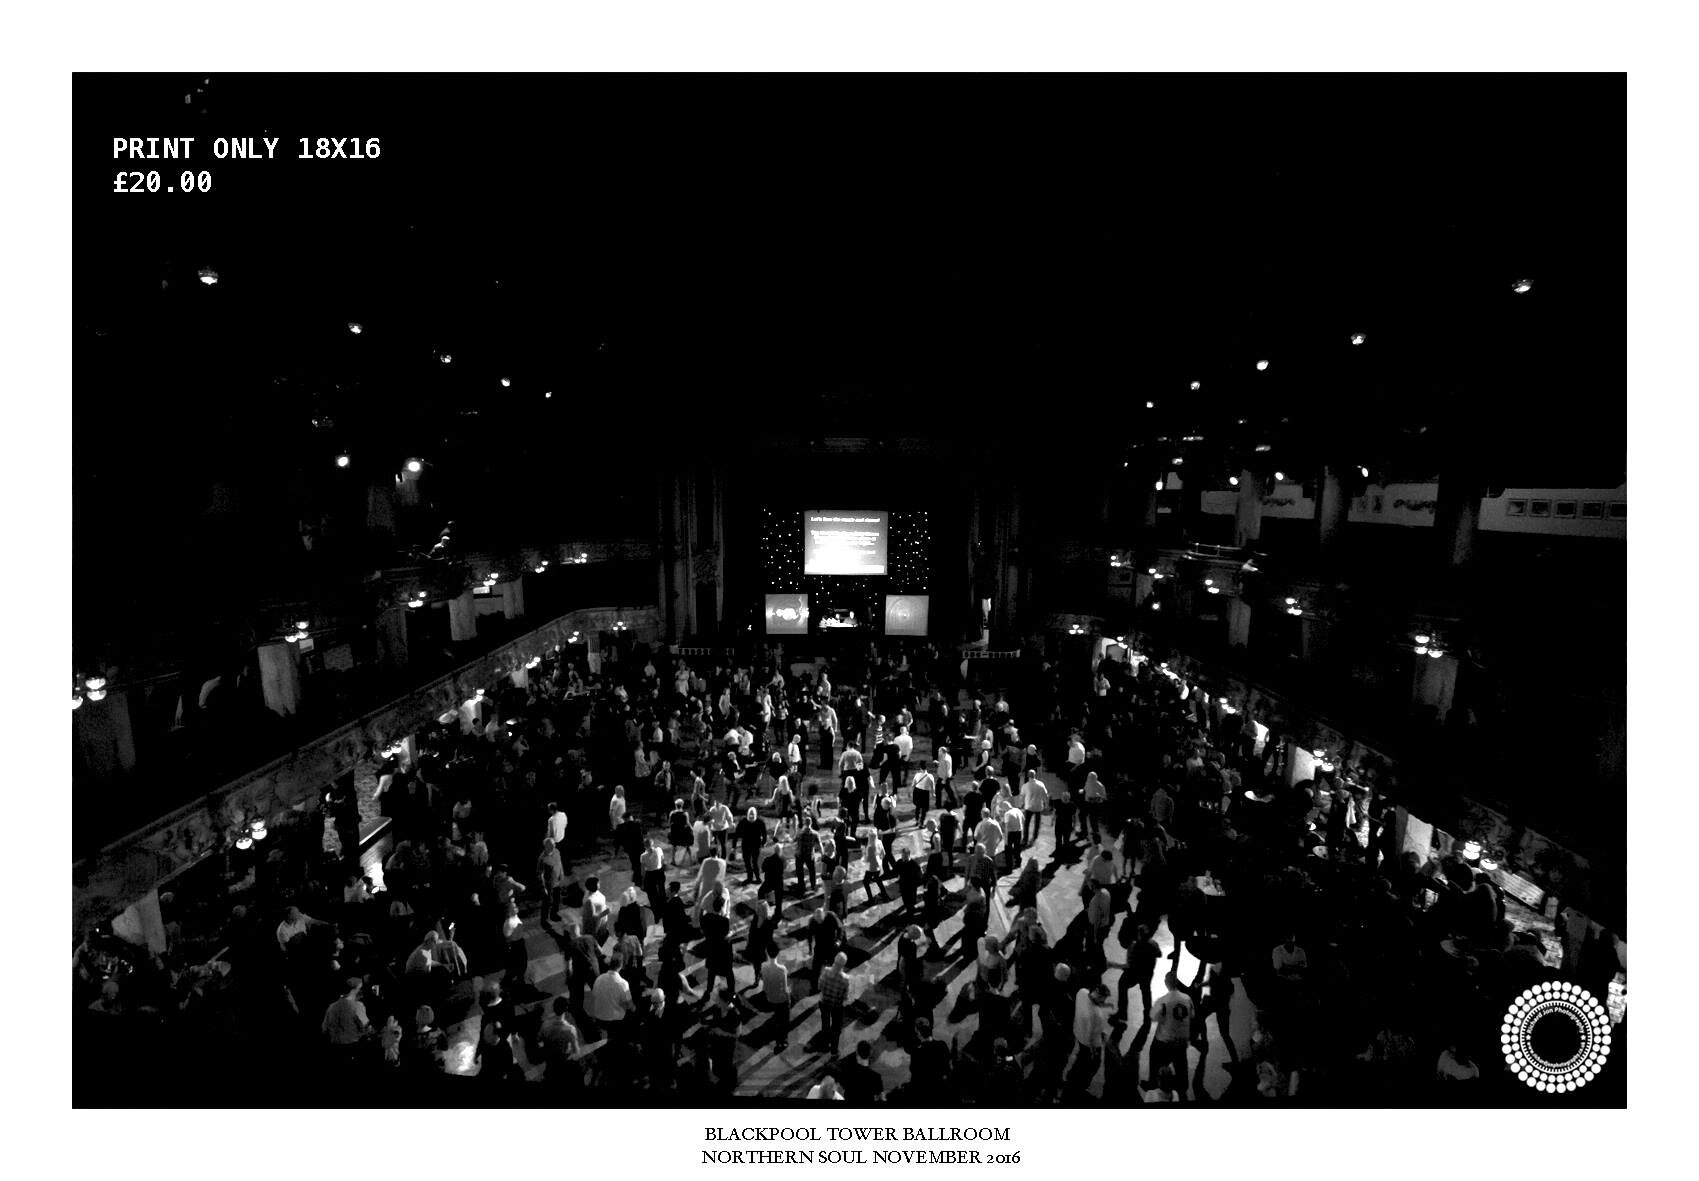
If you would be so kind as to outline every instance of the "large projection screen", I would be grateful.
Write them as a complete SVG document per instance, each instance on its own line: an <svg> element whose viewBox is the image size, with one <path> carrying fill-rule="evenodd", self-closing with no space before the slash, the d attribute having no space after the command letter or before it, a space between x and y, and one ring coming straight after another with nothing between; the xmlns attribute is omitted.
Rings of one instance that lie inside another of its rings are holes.
<svg viewBox="0 0 1699 1181"><path fill-rule="evenodd" d="M806 634L808 630L809 609L807 594L766 594L765 599L765 624L767 634Z"/></svg>
<svg viewBox="0 0 1699 1181"><path fill-rule="evenodd" d="M887 574L888 513L881 511L805 510L803 515L804 571L805 575L847 575L882 576Z"/></svg>
<svg viewBox="0 0 1699 1181"><path fill-rule="evenodd" d="M926 636L928 632L929 597L925 595L887 595L885 609L885 634L889 636Z"/></svg>

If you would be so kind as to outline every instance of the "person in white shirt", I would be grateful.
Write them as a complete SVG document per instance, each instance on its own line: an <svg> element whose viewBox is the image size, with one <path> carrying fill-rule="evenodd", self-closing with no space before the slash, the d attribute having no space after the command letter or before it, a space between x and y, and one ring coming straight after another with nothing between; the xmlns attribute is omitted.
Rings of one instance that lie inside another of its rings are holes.
<svg viewBox="0 0 1699 1181"><path fill-rule="evenodd" d="M1297 943L1295 934L1289 934L1284 942L1274 948L1271 957L1273 969L1279 977L1290 979L1301 977L1307 968L1307 953Z"/></svg>
<svg viewBox="0 0 1699 1181"><path fill-rule="evenodd" d="M297 906L289 906L286 911L285 916L276 929L276 937L280 947L287 951L291 941L303 934L310 926L321 925L321 921L306 915Z"/></svg>
<svg viewBox="0 0 1699 1181"><path fill-rule="evenodd" d="M906 779L913 748L913 739L909 734L906 726L901 726L893 742L898 762L897 770L900 776Z"/></svg>
<svg viewBox="0 0 1699 1181"><path fill-rule="evenodd" d="M605 895L599 888L599 878L591 875L585 880L586 894L581 913L581 929L599 942L606 937L610 907Z"/></svg>
<svg viewBox="0 0 1699 1181"><path fill-rule="evenodd" d="M1108 1004L1109 992L1107 985L1100 983L1091 988L1081 988L1076 992L1073 1028L1078 1054L1069 1077L1069 1086L1084 1093L1102 1066L1104 1050L1109 1042Z"/></svg>
<svg viewBox="0 0 1699 1181"><path fill-rule="evenodd" d="M1003 836L1003 848L1005 859L1004 874L1011 874L1017 871L1019 854L1024 845L1022 838L1024 813L1011 802L1005 808L1002 814Z"/></svg>
<svg viewBox="0 0 1699 1181"><path fill-rule="evenodd" d="M911 795L915 809L915 821L917 829L925 825L929 806L932 800L936 782L934 775L924 768L915 774L911 789Z"/></svg>
<svg viewBox="0 0 1699 1181"><path fill-rule="evenodd" d="M628 809L624 786L615 786L610 801L608 811L610 831L616 831L625 818Z"/></svg>
<svg viewBox="0 0 1699 1181"><path fill-rule="evenodd" d="M709 824L711 834L719 850L719 857L723 860L729 858L729 841L733 820L731 809L724 800L719 800L709 810L706 818Z"/></svg>
<svg viewBox="0 0 1699 1181"><path fill-rule="evenodd" d="M546 821L546 836L555 842L557 847L562 847L566 836L568 818L566 813L555 803L551 802L548 807L548 815Z"/></svg>
<svg viewBox="0 0 1699 1181"><path fill-rule="evenodd" d="M1192 1038L1196 1006L1191 996L1180 988L1178 977L1170 971L1165 978L1166 992L1155 1004L1152 1011L1155 1024L1150 1053L1151 1082L1146 1084L1146 1089L1154 1089L1167 1072L1171 1072L1175 1087L1184 1095L1188 1087L1187 1048Z"/></svg>
<svg viewBox="0 0 1699 1181"><path fill-rule="evenodd" d="M1079 786L1079 781L1083 776L1083 770L1086 757L1086 751L1080 735L1076 732L1070 734L1067 751L1068 772L1070 779L1070 785L1077 790Z"/></svg>
<svg viewBox="0 0 1699 1181"><path fill-rule="evenodd" d="M1042 817L1049 805L1049 791L1030 766L1026 772L1026 781L1023 787L1022 807L1024 812L1022 832L1023 843L1029 847L1035 842L1042 830Z"/></svg>
<svg viewBox="0 0 1699 1181"><path fill-rule="evenodd" d="M960 801L953 787L954 766L953 757L947 745L938 747L935 763L935 772L937 795L937 803L939 807L960 807ZM948 806L944 801L947 795L949 800Z"/></svg>
<svg viewBox="0 0 1699 1181"><path fill-rule="evenodd" d="M635 1003L631 995L629 982L620 974L621 958L616 954L610 961L607 969L595 979L585 1005L588 1014L610 1037L620 1031L627 1014L635 1010Z"/></svg>

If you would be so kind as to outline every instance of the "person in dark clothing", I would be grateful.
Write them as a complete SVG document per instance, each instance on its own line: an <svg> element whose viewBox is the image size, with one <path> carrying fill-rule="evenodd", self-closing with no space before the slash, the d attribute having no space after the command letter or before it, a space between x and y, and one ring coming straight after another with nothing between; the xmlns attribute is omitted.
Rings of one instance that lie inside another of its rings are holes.
<svg viewBox="0 0 1699 1181"><path fill-rule="evenodd" d="M760 819L756 809L750 806L738 822L735 831L738 842L742 851L745 885L755 884L757 878L761 849L767 835L766 823Z"/></svg>
<svg viewBox="0 0 1699 1181"><path fill-rule="evenodd" d="M1136 984L1142 993L1143 1009L1142 1022L1149 1022L1153 1001L1152 983L1157 964L1162 958L1160 948L1152 938L1152 929L1147 925L1137 921L1134 915L1130 914L1123 919L1118 938L1127 953L1127 962L1121 973L1118 986L1118 1003L1114 1024L1128 1024L1128 998L1131 988Z"/></svg>
<svg viewBox="0 0 1699 1181"><path fill-rule="evenodd" d="M805 818L794 844L799 897L807 897L810 891L819 888L815 857L820 845L819 834L814 830L812 818Z"/></svg>
<svg viewBox="0 0 1699 1181"><path fill-rule="evenodd" d="M631 864L633 881L642 881L642 869L640 860L644 847L644 836L642 823L634 816L627 814L616 828L614 835L616 843L627 855Z"/></svg>
<svg viewBox="0 0 1699 1181"><path fill-rule="evenodd" d="M906 845L897 851L896 874L899 890L904 906L905 916L912 918L916 916L918 897L922 880L922 869L919 862L912 857Z"/></svg>
<svg viewBox="0 0 1699 1181"><path fill-rule="evenodd" d="M883 1078L872 1065L872 1044L865 1039L858 1042L856 1054L844 1063L839 1072L843 1082L845 1101L852 1104L870 1105L883 1099Z"/></svg>
<svg viewBox="0 0 1699 1181"><path fill-rule="evenodd" d="M822 908L816 910L808 923L807 932L811 954L811 970L816 978L825 966L829 965L838 951L843 933L843 923L835 913Z"/></svg>
<svg viewBox="0 0 1699 1181"><path fill-rule="evenodd" d="M703 939L701 946L706 968L704 993L712 997L715 980L721 976L735 993L736 986L730 920L725 913L725 895L718 895L710 904L709 910L701 916Z"/></svg>
<svg viewBox="0 0 1699 1181"><path fill-rule="evenodd" d="M921 924L927 936L929 947L927 958L942 958L936 935L936 928L943 922L946 915L943 899L943 888L941 879L938 875L928 873L922 883L923 904Z"/></svg>
<svg viewBox="0 0 1699 1181"><path fill-rule="evenodd" d="M943 811L937 817L940 848L943 860L944 872L943 877L954 876L954 861L958 832L958 819L953 811Z"/></svg>
<svg viewBox="0 0 1699 1181"><path fill-rule="evenodd" d="M983 816L984 800L980 784L975 781L962 796L963 813L962 826L964 841L971 838Z"/></svg>
<svg viewBox="0 0 1699 1181"><path fill-rule="evenodd" d="M785 863L781 847L775 843L770 849L762 864L763 881L759 891L762 896L772 895L772 904L776 910L781 909L783 905Z"/></svg>
<svg viewBox="0 0 1699 1181"><path fill-rule="evenodd" d="M680 946L694 936L695 931L690 918L690 909L683 900L680 882L671 882L668 887L666 897L661 909L660 919L664 934L664 946Z"/></svg>

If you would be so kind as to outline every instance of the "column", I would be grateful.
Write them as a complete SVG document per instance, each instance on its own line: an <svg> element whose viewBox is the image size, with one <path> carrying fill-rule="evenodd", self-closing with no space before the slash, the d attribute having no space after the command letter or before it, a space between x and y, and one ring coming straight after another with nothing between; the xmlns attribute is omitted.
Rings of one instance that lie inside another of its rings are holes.
<svg viewBox="0 0 1699 1181"><path fill-rule="evenodd" d="M1483 490L1479 484L1462 477L1448 477L1442 473L1438 491L1435 529L1441 545L1441 557L1448 568L1462 567L1471 561L1479 519L1480 501Z"/></svg>
<svg viewBox="0 0 1699 1181"><path fill-rule="evenodd" d="M1235 545L1241 547L1254 545L1260 538L1263 489L1261 478L1248 468L1240 470L1235 519Z"/></svg>
<svg viewBox="0 0 1699 1181"><path fill-rule="evenodd" d="M587 665L590 672L600 674L602 661L599 624L592 624L585 632L586 653Z"/></svg>
<svg viewBox="0 0 1699 1181"><path fill-rule="evenodd" d="M1251 605L1236 594L1228 603L1228 642L1231 647L1240 648L1248 648L1248 643L1252 613Z"/></svg>
<svg viewBox="0 0 1699 1181"><path fill-rule="evenodd" d="M261 646L257 651L265 706L281 716L293 716L297 711L300 695L300 683L297 647L284 641Z"/></svg>
<svg viewBox="0 0 1699 1181"><path fill-rule="evenodd" d="M1154 592L1156 585L1155 578L1144 569L1140 569L1135 573L1134 580L1133 603L1135 608L1142 607Z"/></svg>
<svg viewBox="0 0 1699 1181"><path fill-rule="evenodd" d="M475 639L477 633L476 622L476 610L473 592L469 587L458 597L450 601L449 605L451 632L451 639L457 643Z"/></svg>
<svg viewBox="0 0 1699 1181"><path fill-rule="evenodd" d="M408 664L408 609L397 604L381 612L377 618L378 630L377 634L379 657L386 667L393 669L402 669Z"/></svg>
<svg viewBox="0 0 1699 1181"><path fill-rule="evenodd" d="M714 549L715 601L715 630L717 635L722 632L725 621L725 573L724 484L721 474L717 469L710 469L710 479L712 490L711 510L712 514L712 534Z"/></svg>
<svg viewBox="0 0 1699 1181"><path fill-rule="evenodd" d="M86 700L73 714L78 746L88 769L99 777L109 777L134 769L136 763L129 690L114 687L100 702Z"/></svg>
<svg viewBox="0 0 1699 1181"><path fill-rule="evenodd" d="M1320 481L1317 516L1319 551L1324 560L1336 555L1348 515L1344 487L1338 471L1332 465L1323 469Z"/></svg>
<svg viewBox="0 0 1699 1181"><path fill-rule="evenodd" d="M504 617L511 620L524 616L525 610L523 575L518 575L500 584Z"/></svg>
<svg viewBox="0 0 1699 1181"><path fill-rule="evenodd" d="M1427 656L1417 657L1417 666L1414 671L1412 694L1415 704L1434 707L1438 721L1444 722L1453 705L1458 668L1458 661L1448 654L1437 659Z"/></svg>

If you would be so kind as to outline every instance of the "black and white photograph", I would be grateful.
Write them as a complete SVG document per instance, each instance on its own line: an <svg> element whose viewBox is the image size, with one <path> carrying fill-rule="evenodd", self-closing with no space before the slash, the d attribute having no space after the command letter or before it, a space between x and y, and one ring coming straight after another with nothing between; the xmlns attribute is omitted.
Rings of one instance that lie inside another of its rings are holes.
<svg viewBox="0 0 1699 1181"><path fill-rule="evenodd" d="M1045 1108L1619 1110L1628 1106L1626 78L1620 73L785 75L201 72L79 72L72 82L73 220L69 541L75 577L42 575L71 604L69 753L71 1100L78 1109L429 1108L722 1109L726 1126L783 1123L782 1109L952 1109L957 1123Z"/></svg>

